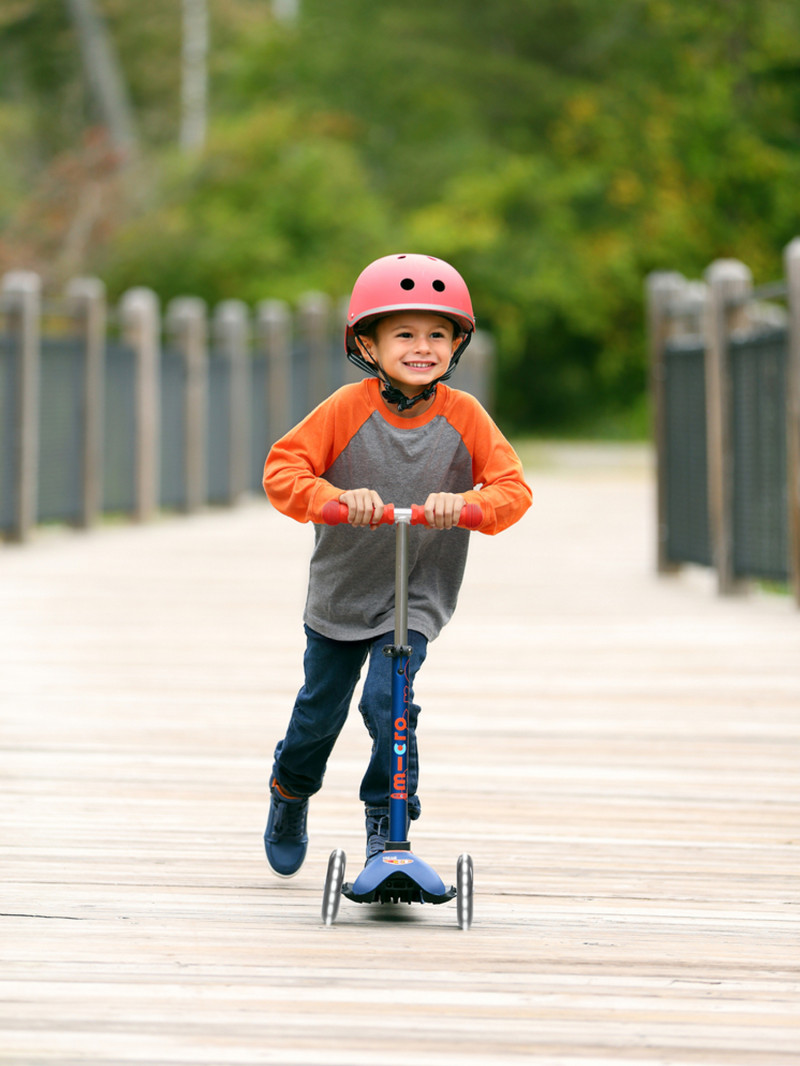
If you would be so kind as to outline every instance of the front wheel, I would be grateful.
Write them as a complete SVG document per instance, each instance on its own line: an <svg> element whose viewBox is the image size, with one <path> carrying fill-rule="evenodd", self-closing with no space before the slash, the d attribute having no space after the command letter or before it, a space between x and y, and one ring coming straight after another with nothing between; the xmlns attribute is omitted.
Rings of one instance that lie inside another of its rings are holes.
<svg viewBox="0 0 800 1066"><path fill-rule="evenodd" d="M330 854L324 888L322 910L322 917L326 926L331 926L337 917L345 871L346 859L344 851L340 849L336 849Z"/></svg>
<svg viewBox="0 0 800 1066"><path fill-rule="evenodd" d="M457 859L457 871L456 884L457 892L456 899L458 927L463 930L469 929L472 923L473 915L473 863L470 854L464 853Z"/></svg>

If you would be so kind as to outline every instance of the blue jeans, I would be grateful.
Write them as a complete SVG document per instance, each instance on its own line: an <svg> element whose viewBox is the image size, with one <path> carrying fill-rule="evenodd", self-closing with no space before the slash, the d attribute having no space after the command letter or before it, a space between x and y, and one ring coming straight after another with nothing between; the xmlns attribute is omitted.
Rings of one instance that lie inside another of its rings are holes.
<svg viewBox="0 0 800 1066"><path fill-rule="evenodd" d="M389 801L393 721L391 703L392 668L397 661L383 654L383 647L394 643L394 633L363 641L338 641L327 638L306 626L307 645L304 657L305 683L297 697L285 738L276 747L273 774L284 789L295 796L308 797L321 788L328 759L346 720L355 688L365 662L369 662L359 708L372 741L371 756L360 787L360 797L369 807L388 807ZM420 708L413 701L413 681L426 656L428 640L421 633L411 630L407 639L412 652L409 662L409 698L408 717L409 751L408 773L409 817L419 818L420 804L417 794L418 768L416 726Z"/></svg>

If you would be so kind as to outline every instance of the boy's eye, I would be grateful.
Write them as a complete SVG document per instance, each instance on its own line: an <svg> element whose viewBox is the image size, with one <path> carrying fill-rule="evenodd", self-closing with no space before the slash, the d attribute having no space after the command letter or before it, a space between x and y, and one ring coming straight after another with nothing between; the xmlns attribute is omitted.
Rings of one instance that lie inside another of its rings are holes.
<svg viewBox="0 0 800 1066"><path fill-rule="evenodd" d="M413 330L398 330L393 335L399 339L412 339L414 335ZM445 331L436 329L431 331L429 334L430 339L435 340L446 339L446 335Z"/></svg>

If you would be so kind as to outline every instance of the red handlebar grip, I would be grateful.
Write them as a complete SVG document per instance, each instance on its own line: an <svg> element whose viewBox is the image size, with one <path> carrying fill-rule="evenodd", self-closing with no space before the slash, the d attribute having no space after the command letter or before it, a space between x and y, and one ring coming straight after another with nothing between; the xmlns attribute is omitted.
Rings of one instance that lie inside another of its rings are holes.
<svg viewBox="0 0 800 1066"><path fill-rule="evenodd" d="M348 519L349 510L346 504L334 500L325 504L322 510L322 519L325 524L333 526L343 523L347 523ZM394 504L386 504L379 524L393 524L394 520Z"/></svg>
<svg viewBox="0 0 800 1066"><path fill-rule="evenodd" d="M322 516L323 522L327 525L337 525L343 522L347 522L348 514L348 507L336 500L332 500L325 504L322 510Z"/></svg>
<svg viewBox="0 0 800 1066"><path fill-rule="evenodd" d="M472 530L478 529L483 520L483 512L480 505L473 503L471 504L467 503L463 508L460 514L458 526Z"/></svg>
<svg viewBox="0 0 800 1066"><path fill-rule="evenodd" d="M473 530L478 528L483 520L483 515L482 508L477 504L465 504L460 514L459 518L458 527ZM412 525L428 525L425 515L424 505L412 505L411 509L412 513L411 522Z"/></svg>
<svg viewBox="0 0 800 1066"><path fill-rule="evenodd" d="M347 522L349 510L346 504L333 500L325 504L322 510L322 520L327 525L333 526ZM458 526L462 528L473 530L478 528L483 520L483 513L479 504L465 504L460 514ZM411 505L411 524L418 525L427 525L424 506L420 505ZM394 524L394 508L393 504L385 504L380 524Z"/></svg>

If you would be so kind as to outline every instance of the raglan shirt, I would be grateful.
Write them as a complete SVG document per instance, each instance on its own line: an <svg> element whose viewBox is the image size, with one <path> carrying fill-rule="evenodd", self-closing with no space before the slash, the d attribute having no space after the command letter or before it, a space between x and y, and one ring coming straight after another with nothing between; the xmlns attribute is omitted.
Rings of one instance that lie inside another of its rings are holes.
<svg viewBox="0 0 800 1066"><path fill-rule="evenodd" d="M531 504L531 494L516 453L478 401L473 396L439 384L432 406L422 415L403 418L386 407L380 395L380 382L373 378L337 390L272 447L265 463L263 483L269 500L279 511L301 522L320 522L323 507L349 489L367 488L376 491L384 502L403 507L424 503L430 492L462 493L468 503L479 503L484 514L478 531L494 535L517 521ZM390 525L371 530L342 524L334 527L316 524L304 620L309 627L329 638L348 641L370 639L392 631L394 623L395 535ZM433 640L453 614L465 568L470 532L460 529L442 531L413 525L409 532L409 573L408 626Z"/></svg>

